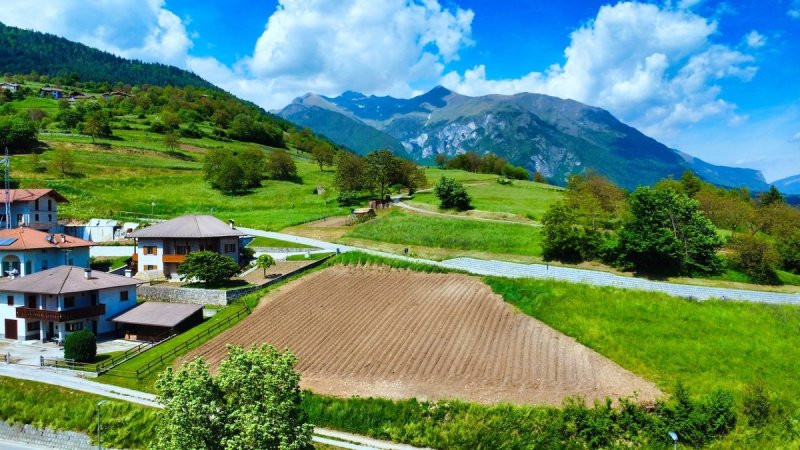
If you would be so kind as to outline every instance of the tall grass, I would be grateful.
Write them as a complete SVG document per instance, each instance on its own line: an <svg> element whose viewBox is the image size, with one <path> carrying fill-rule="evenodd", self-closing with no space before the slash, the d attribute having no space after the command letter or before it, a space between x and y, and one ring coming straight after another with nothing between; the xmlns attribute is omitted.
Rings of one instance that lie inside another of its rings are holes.
<svg viewBox="0 0 800 450"><path fill-rule="evenodd" d="M383 257L361 252L349 252L338 255L326 263L326 266L336 265L338 264L347 266L351 265L355 266L376 265L380 265L400 269L405 269L419 272L430 273L463 273L459 271L429 264L419 263L400 259Z"/></svg>
<svg viewBox="0 0 800 450"><path fill-rule="evenodd" d="M491 253L536 256L541 256L541 234L539 228L524 225L496 223L464 219L459 219L411 214L399 211L394 211L385 216L356 226L346 237L416 246L475 251L482 251Z"/></svg>

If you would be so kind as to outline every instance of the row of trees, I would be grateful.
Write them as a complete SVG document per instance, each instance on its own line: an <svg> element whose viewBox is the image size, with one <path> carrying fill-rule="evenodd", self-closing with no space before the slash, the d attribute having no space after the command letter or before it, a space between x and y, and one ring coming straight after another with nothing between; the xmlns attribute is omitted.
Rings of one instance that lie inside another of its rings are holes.
<svg viewBox="0 0 800 450"><path fill-rule="evenodd" d="M368 154L363 157L344 151L339 151L335 159L336 172L334 183L339 190L339 202L344 205L356 203L365 191L379 198L383 199L387 197L393 187L401 187L406 189L412 194L418 189L427 185L427 179L424 170L411 161L396 156L387 149L382 149Z"/></svg>
<svg viewBox="0 0 800 450"><path fill-rule="evenodd" d="M569 179L564 200L553 205L544 217L544 259L571 262L587 260L600 260L623 268L656 275L687 275L720 273L727 266L741 271L758 283L778 283L777 268L800 274L800 211L789 206L775 187L755 199L745 190L728 190L707 184L688 171L680 180L667 179L652 187L641 187L629 195L606 179L594 173L573 176ZM730 230L730 237L723 239L717 229ZM727 259L720 258L720 251L724 246Z"/></svg>
<svg viewBox="0 0 800 450"><path fill-rule="evenodd" d="M491 153L488 153L482 156L475 152L468 152L459 154L450 159L443 153L435 154L434 161L440 169L459 169L475 173L483 173L500 175L510 179L516 179L525 180L529 179L529 174L527 170L522 167L512 165L503 158Z"/></svg>

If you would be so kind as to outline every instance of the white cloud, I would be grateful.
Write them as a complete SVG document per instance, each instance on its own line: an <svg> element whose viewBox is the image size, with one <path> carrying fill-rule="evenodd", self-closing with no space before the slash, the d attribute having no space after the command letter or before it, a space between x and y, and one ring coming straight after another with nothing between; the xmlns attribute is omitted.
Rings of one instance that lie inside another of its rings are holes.
<svg viewBox="0 0 800 450"><path fill-rule="evenodd" d="M759 48L763 47L766 43L766 37L754 30L750 32L745 36L745 41L748 46L752 48Z"/></svg>
<svg viewBox="0 0 800 450"><path fill-rule="evenodd" d="M87 2L82 0L38 0L34 2L24 1L6 2L0 10L0 21L13 26L55 34L125 57L183 66L192 42L181 19L164 7L164 0L111 0Z"/></svg>
<svg viewBox="0 0 800 450"><path fill-rule="evenodd" d="M790 142L800 142L800 132L797 132L790 140Z"/></svg>
<svg viewBox="0 0 800 450"><path fill-rule="evenodd" d="M544 72L532 72L518 79L491 80L487 76L487 67L480 65L462 73L450 72L443 77L443 85L469 96L496 93L538 92L577 100L589 104L604 107L622 119L656 138L669 140L679 127L717 116L727 117L729 121L737 122L735 106L720 98L719 80L730 78L750 80L756 72L752 57L723 45L715 45L711 39L717 31L717 23L685 10L662 8L652 4L620 3L614 6L602 6L595 19L572 33L570 45L565 50L566 62L562 65L554 64Z"/></svg>
<svg viewBox="0 0 800 450"><path fill-rule="evenodd" d="M240 62L234 70L224 74L207 75L212 82L218 82L240 94L243 84L249 84L254 89L266 89L270 92L262 106L281 107L293 98L308 91L333 95L349 89L372 93L405 96L413 93L412 85L421 82L436 82L441 75L445 63L458 59L459 49L472 44L470 37L473 12L459 8L452 10L444 8L435 0L310 0L281 0L277 9L269 19L264 32L256 43L253 55ZM232 72L244 75L247 81L233 80Z"/></svg>
<svg viewBox="0 0 800 450"><path fill-rule="evenodd" d="M788 12L787 13L791 18L796 19L800 19L800 0L793 0L791 4L791 6Z"/></svg>

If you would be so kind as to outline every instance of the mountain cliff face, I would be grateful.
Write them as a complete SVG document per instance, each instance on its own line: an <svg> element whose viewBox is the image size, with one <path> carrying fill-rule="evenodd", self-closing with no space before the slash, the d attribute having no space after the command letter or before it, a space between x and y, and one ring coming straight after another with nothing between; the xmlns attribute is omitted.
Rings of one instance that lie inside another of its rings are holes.
<svg viewBox="0 0 800 450"><path fill-rule="evenodd" d="M773 184L781 193L792 195L800 195L800 174L775 181Z"/></svg>
<svg viewBox="0 0 800 450"><path fill-rule="evenodd" d="M309 94L298 99L278 113L285 118L313 130L359 153L366 153L385 146L398 154L423 162L430 162L435 155L441 153L451 156L468 151L481 153L492 152L532 172L539 171L557 184L564 184L570 174L595 169L620 185L629 188L651 183L668 176L678 178L687 169L695 170L700 176L714 183L731 187L746 186L752 190L761 191L767 187L760 173L752 170L715 166L673 150L619 121L606 111L577 102L538 94L494 95L471 97L460 95L442 87L437 87L422 95L409 99L369 96L354 92L346 92L335 98Z"/></svg>

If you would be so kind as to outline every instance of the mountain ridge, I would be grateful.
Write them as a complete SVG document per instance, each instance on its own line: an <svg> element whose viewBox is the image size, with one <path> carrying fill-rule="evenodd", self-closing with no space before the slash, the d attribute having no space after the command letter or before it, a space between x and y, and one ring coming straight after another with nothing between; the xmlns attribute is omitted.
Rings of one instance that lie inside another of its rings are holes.
<svg viewBox="0 0 800 450"><path fill-rule="evenodd" d="M609 111L572 100L531 93L520 93L512 95L494 94L476 97L462 95L440 85L427 92L409 99L369 95L348 91L335 98L308 93L277 113L282 117L327 136L334 141L362 154L376 149L376 137L394 152L421 162L430 162L435 154L442 153L451 156L468 151L481 153L492 152L514 164L526 167L530 172L539 171L557 184L564 184L569 174L594 169L621 185L630 188L643 184L651 184L665 177L679 177L688 168L712 183L730 187L745 186L754 191L763 191L768 187L760 171L714 165L666 146L618 120ZM366 130L366 126L378 132L365 141L347 128ZM334 131L326 122L337 124Z"/></svg>

